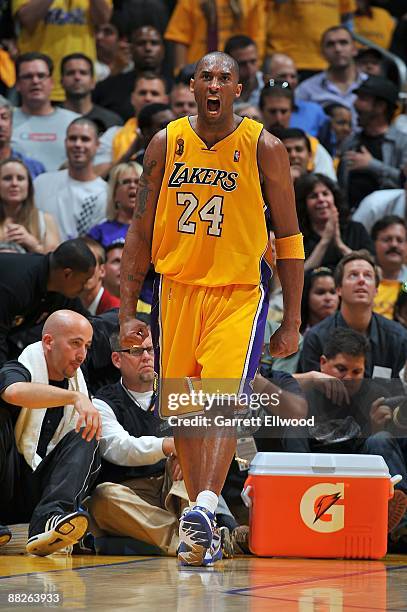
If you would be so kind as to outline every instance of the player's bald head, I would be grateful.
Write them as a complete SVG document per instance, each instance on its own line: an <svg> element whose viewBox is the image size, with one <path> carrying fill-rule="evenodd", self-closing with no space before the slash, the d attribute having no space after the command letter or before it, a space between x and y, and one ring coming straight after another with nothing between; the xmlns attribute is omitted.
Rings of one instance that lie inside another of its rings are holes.
<svg viewBox="0 0 407 612"><path fill-rule="evenodd" d="M195 70L194 77L199 74L200 71L216 67L218 70L229 71L238 83L239 79L239 67L235 59L229 55L223 52L216 51L207 54L200 59L197 64Z"/></svg>
<svg viewBox="0 0 407 612"><path fill-rule="evenodd" d="M50 315L45 322L43 329L42 336L49 334L53 336L53 337L68 333L66 332L92 335L93 330L91 324L85 317L78 313L70 310L58 310Z"/></svg>

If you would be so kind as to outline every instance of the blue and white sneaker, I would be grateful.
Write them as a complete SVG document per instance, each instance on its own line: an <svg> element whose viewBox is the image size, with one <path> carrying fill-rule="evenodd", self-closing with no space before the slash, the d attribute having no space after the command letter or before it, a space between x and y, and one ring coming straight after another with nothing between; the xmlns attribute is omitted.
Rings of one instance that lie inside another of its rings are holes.
<svg viewBox="0 0 407 612"><path fill-rule="evenodd" d="M45 523L44 531L29 538L26 547L26 552L38 556L45 556L56 552L71 546L79 541L87 532L89 521L89 516L87 512L80 510L78 511L64 515L53 515Z"/></svg>
<svg viewBox="0 0 407 612"><path fill-rule="evenodd" d="M212 544L215 526L215 518L213 514L204 508L196 505L194 508L186 510L180 519L179 536L180 542L178 550L178 559L181 565L186 566L200 566L207 565L205 558L207 551L211 557L210 549Z"/></svg>

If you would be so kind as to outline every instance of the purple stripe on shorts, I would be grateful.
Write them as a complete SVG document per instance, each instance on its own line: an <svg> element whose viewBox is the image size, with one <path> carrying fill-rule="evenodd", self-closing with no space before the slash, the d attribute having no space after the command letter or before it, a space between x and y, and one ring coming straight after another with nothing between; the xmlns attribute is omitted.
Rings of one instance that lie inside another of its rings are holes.
<svg viewBox="0 0 407 612"><path fill-rule="evenodd" d="M269 286L272 273L270 268L266 262L262 259L261 264L261 278L260 285L263 295L257 313L257 321L252 322L255 327L254 334L251 344L248 348L246 363L248 362L245 379L243 387L243 392L248 394L252 391L249 386L255 375L259 364L263 348L265 328L268 310L269 296Z"/></svg>
<svg viewBox="0 0 407 612"><path fill-rule="evenodd" d="M154 409L155 416L159 417L159 411L158 413L159 403L160 371L160 301L161 279L161 275L157 274L154 280L151 310L151 317L150 321L154 350L154 369L158 377L158 383L157 396L155 404L155 411Z"/></svg>

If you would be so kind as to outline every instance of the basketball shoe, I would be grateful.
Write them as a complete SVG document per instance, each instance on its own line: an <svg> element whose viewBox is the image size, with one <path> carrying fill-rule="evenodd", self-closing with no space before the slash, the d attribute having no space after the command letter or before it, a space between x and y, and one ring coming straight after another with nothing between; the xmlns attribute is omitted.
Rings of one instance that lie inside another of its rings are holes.
<svg viewBox="0 0 407 612"><path fill-rule="evenodd" d="M61 550L78 542L87 532L89 521L89 514L82 510L64 515L53 515L46 521L44 531L29 538L26 547L27 554L28 553L40 556L45 556Z"/></svg>
<svg viewBox="0 0 407 612"><path fill-rule="evenodd" d="M213 557L210 551L213 539L215 526L215 516L205 508L196 505L193 509L187 508L184 512L180 519L179 536L180 542L178 550L178 559L181 565L186 566L201 566L206 565L205 560L206 555L208 560Z"/></svg>

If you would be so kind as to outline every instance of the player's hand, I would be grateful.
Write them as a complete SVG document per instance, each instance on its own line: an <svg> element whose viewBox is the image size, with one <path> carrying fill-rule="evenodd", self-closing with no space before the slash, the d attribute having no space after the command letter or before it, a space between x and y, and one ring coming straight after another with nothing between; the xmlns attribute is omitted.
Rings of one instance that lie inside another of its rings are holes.
<svg viewBox="0 0 407 612"><path fill-rule="evenodd" d="M386 425L392 420L393 412L390 407L385 405L385 397L380 397L373 402L370 409L370 419L371 423L372 433L375 433L381 431L386 428Z"/></svg>
<svg viewBox="0 0 407 612"><path fill-rule="evenodd" d="M100 440L102 433L102 421L100 413L87 396L78 392L78 396L74 403L74 407L79 414L75 429L78 434L80 429L84 428L81 435L83 439L89 442L96 436L96 440Z"/></svg>
<svg viewBox="0 0 407 612"><path fill-rule="evenodd" d="M163 439L162 448L164 454L168 457L168 461L170 462L170 470L173 481L183 480L182 470L177 457L176 446L175 448L174 438L170 437Z"/></svg>
<svg viewBox="0 0 407 612"><path fill-rule="evenodd" d="M149 334L147 325L143 322L135 318L134 319L130 319L120 324L120 344L122 348L130 348L134 346L140 346Z"/></svg>
<svg viewBox="0 0 407 612"><path fill-rule="evenodd" d="M284 321L279 328L274 333L271 337L270 340L269 350L272 357L279 357L281 358L289 356L297 352L299 343L299 332L297 327L284 325Z"/></svg>

